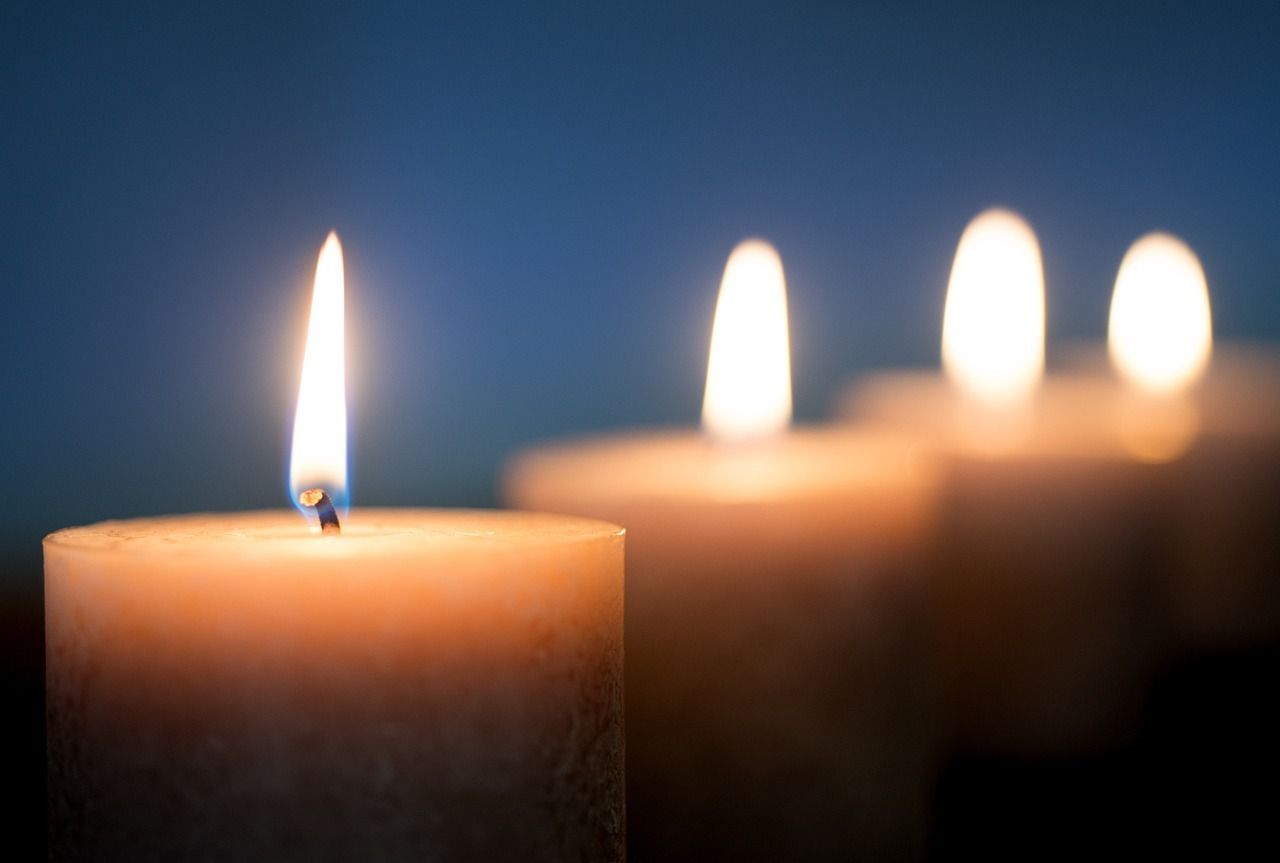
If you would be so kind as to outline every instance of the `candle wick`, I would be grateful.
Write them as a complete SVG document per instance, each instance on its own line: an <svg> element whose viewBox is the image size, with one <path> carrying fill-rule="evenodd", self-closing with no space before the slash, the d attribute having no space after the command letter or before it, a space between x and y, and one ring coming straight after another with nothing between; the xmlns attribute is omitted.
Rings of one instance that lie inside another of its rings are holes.
<svg viewBox="0 0 1280 863"><path fill-rule="evenodd" d="M341 530L337 514L330 497L323 489L313 488L302 492L299 496L300 502L305 506L316 509L323 535L339 535Z"/></svg>

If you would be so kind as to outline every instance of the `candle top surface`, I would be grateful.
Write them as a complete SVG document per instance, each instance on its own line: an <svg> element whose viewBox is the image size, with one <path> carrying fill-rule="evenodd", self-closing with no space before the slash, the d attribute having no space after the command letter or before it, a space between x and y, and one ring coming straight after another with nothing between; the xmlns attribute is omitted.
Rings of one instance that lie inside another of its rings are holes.
<svg viewBox="0 0 1280 863"><path fill-rule="evenodd" d="M1272 346L1236 345L1219 346L1205 379L1184 395L1156 397L1139 392L1119 381L1107 365L1104 346L1076 345L1065 354L1067 371L1048 375L1020 419L1022 424L1003 447L982 448L984 432L999 428L1004 417L987 415L957 392L939 371L923 369L882 372L861 378L842 395L835 409L839 415L901 430L915 430L921 437L957 451L1000 457L1013 455L1121 459L1136 457L1145 461L1162 461L1179 454L1200 435L1274 435L1280 426L1280 353ZM1163 448L1168 451L1153 458L1151 454Z"/></svg>
<svg viewBox="0 0 1280 863"><path fill-rule="evenodd" d="M457 553L505 553L559 547L619 538L625 533L621 527L594 519L521 511L357 508L344 520L340 536L322 536L314 522L309 523L293 510L277 510L231 513L202 513L108 521L56 531L44 539L46 548L96 554L118 554L127 557L225 555L252 557L313 556L319 559L352 556L446 556Z"/></svg>
<svg viewBox="0 0 1280 863"><path fill-rule="evenodd" d="M1129 425L1139 432L1159 430L1174 420L1181 438L1187 420L1181 413L1172 418L1167 410L1154 411L1142 402L1134 411L1117 384L1104 378L1078 374L1058 374L1047 376L1032 399L1015 410L992 410L960 394L937 370L883 372L861 378L843 394L834 410L844 418L914 434L918 439L952 456L966 456L996 460L1039 458L1074 460L1128 461L1135 456L1125 441ZM1183 406L1155 404L1156 409Z"/></svg>
<svg viewBox="0 0 1280 863"><path fill-rule="evenodd" d="M537 499L555 499L563 492L572 498L619 499L654 499L745 503L807 498L854 497L926 486L933 472L909 436L890 434L870 434L829 427L793 430L769 439L744 444L721 444L692 429L668 429L565 440L531 448L515 457L506 474L508 492L537 488Z"/></svg>
<svg viewBox="0 0 1280 863"><path fill-rule="evenodd" d="M839 416L908 432L950 452L995 456L1018 455L1049 455L1065 457L1114 456L1123 455L1104 424L1098 422L1099 406L1106 406L1114 388L1108 381L1087 376L1054 374L1046 377L1025 404L1002 409L982 404L960 391L938 370L914 369L879 372L859 378L841 397L834 410Z"/></svg>

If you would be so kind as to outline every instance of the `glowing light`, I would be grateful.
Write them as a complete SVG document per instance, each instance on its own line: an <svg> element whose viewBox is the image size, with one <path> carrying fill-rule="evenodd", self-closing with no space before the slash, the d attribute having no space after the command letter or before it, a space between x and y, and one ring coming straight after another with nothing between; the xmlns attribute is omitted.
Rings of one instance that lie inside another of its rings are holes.
<svg viewBox="0 0 1280 863"><path fill-rule="evenodd" d="M1045 318L1043 273L1039 247L1034 232L1020 216L1006 210L992 209L979 214L968 226L960 239L950 277L944 311L941 360L948 376L956 385L984 402L1007 406L1026 402L1037 387L1043 375Z"/></svg>
<svg viewBox="0 0 1280 863"><path fill-rule="evenodd" d="M1109 326L1109 351L1113 365L1127 382L1150 395L1166 395L1183 391L1199 379L1206 370L1212 350L1211 317L1207 283L1198 258L1186 244L1169 234L1151 233L1132 244L1119 268L1111 304Z"/></svg>
<svg viewBox="0 0 1280 863"><path fill-rule="evenodd" d="M1122 400L1117 406L1114 419L1119 442L1130 454L1142 462L1162 463L1174 460L1187 451L1196 438L1200 427L1200 416L1193 402L1179 395L1166 397Z"/></svg>
<svg viewBox="0 0 1280 863"><path fill-rule="evenodd" d="M714 318L702 418L703 428L718 440L744 440L765 437L787 429L792 411L786 286L782 263L774 247L761 240L745 240L733 250L726 265Z"/></svg>
<svg viewBox="0 0 1280 863"><path fill-rule="evenodd" d="M317 264L303 366L294 423L290 464L290 489L294 505L305 512L306 508L299 499L301 492L314 487L324 489L339 507L345 509L347 489L347 436L345 390L344 326L344 269L341 245L335 233L330 233L320 252Z"/></svg>

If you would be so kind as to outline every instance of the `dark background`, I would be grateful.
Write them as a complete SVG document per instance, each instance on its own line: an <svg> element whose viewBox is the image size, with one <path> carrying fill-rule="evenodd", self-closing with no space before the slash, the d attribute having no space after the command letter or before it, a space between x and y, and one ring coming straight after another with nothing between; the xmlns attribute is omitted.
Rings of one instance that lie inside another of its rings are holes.
<svg viewBox="0 0 1280 863"><path fill-rule="evenodd" d="M819 419L842 380L866 367L936 362L942 294L954 244L969 217L992 203L1019 209L1039 232L1046 266L1050 346L1104 335L1110 285L1127 244L1151 228L1177 232L1200 253L1210 282L1217 338L1279 340L1280 18L1267 4L965 3L939 4L731 3L707 5L415 4L23 4L0 8L0 435L5 480L0 525L7 742L13 744L16 836L39 837L42 815L40 536L63 525L141 514L285 505L286 450L315 254L330 227L340 231L346 252L354 504L492 505L496 466L519 443L588 429L697 419L714 296L726 253L741 236L758 233L778 245L789 277L797 416ZM957 758L942 785L937 848L978 847L1020 822L1034 835L1084 843L1116 826L1134 841L1178 812L1200 814L1240 785L1232 760L1256 768L1269 740L1260 710L1278 665L1266 650L1243 657L1207 657L1178 670L1153 693L1152 731L1136 749L1055 766ZM1208 824L1203 835L1238 836L1249 820ZM1202 773L1162 773L1174 751Z"/></svg>

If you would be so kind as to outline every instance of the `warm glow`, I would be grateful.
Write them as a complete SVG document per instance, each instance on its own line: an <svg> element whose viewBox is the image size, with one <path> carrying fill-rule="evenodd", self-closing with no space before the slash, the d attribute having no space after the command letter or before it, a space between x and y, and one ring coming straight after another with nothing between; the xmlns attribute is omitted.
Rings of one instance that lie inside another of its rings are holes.
<svg viewBox="0 0 1280 863"><path fill-rule="evenodd" d="M703 428L718 440L758 439L787 429L792 413L786 286L781 260L774 247L761 240L748 240L738 244L729 257L721 285L713 326L702 418Z"/></svg>
<svg viewBox="0 0 1280 863"><path fill-rule="evenodd" d="M1128 383L1150 394L1165 395L1183 391L1201 377L1209 363L1212 342L1210 305L1206 280L1198 258L1186 244L1169 234L1151 233L1136 241L1123 258L1114 289L1109 320L1109 350L1113 365Z"/></svg>
<svg viewBox="0 0 1280 863"><path fill-rule="evenodd" d="M1044 360L1045 305L1041 255L1034 232L1020 216L1006 210L994 209L982 213L969 224L960 240L950 277L944 311L941 360L948 376L957 386L987 403L1004 406L1024 404L1042 379Z"/></svg>
<svg viewBox="0 0 1280 863"><path fill-rule="evenodd" d="M290 468L290 491L295 504L306 511L299 498L301 492L314 487L323 488L338 506L345 508L347 489L347 438L344 354L344 271L342 250L337 235L331 231L321 251L317 264L303 366L294 424Z"/></svg>
<svg viewBox="0 0 1280 863"><path fill-rule="evenodd" d="M1200 426L1199 414L1193 401L1176 395L1151 398L1124 399L1117 406L1114 419L1117 435L1123 447L1138 460L1150 463L1161 463L1171 461L1185 453L1195 440Z"/></svg>

